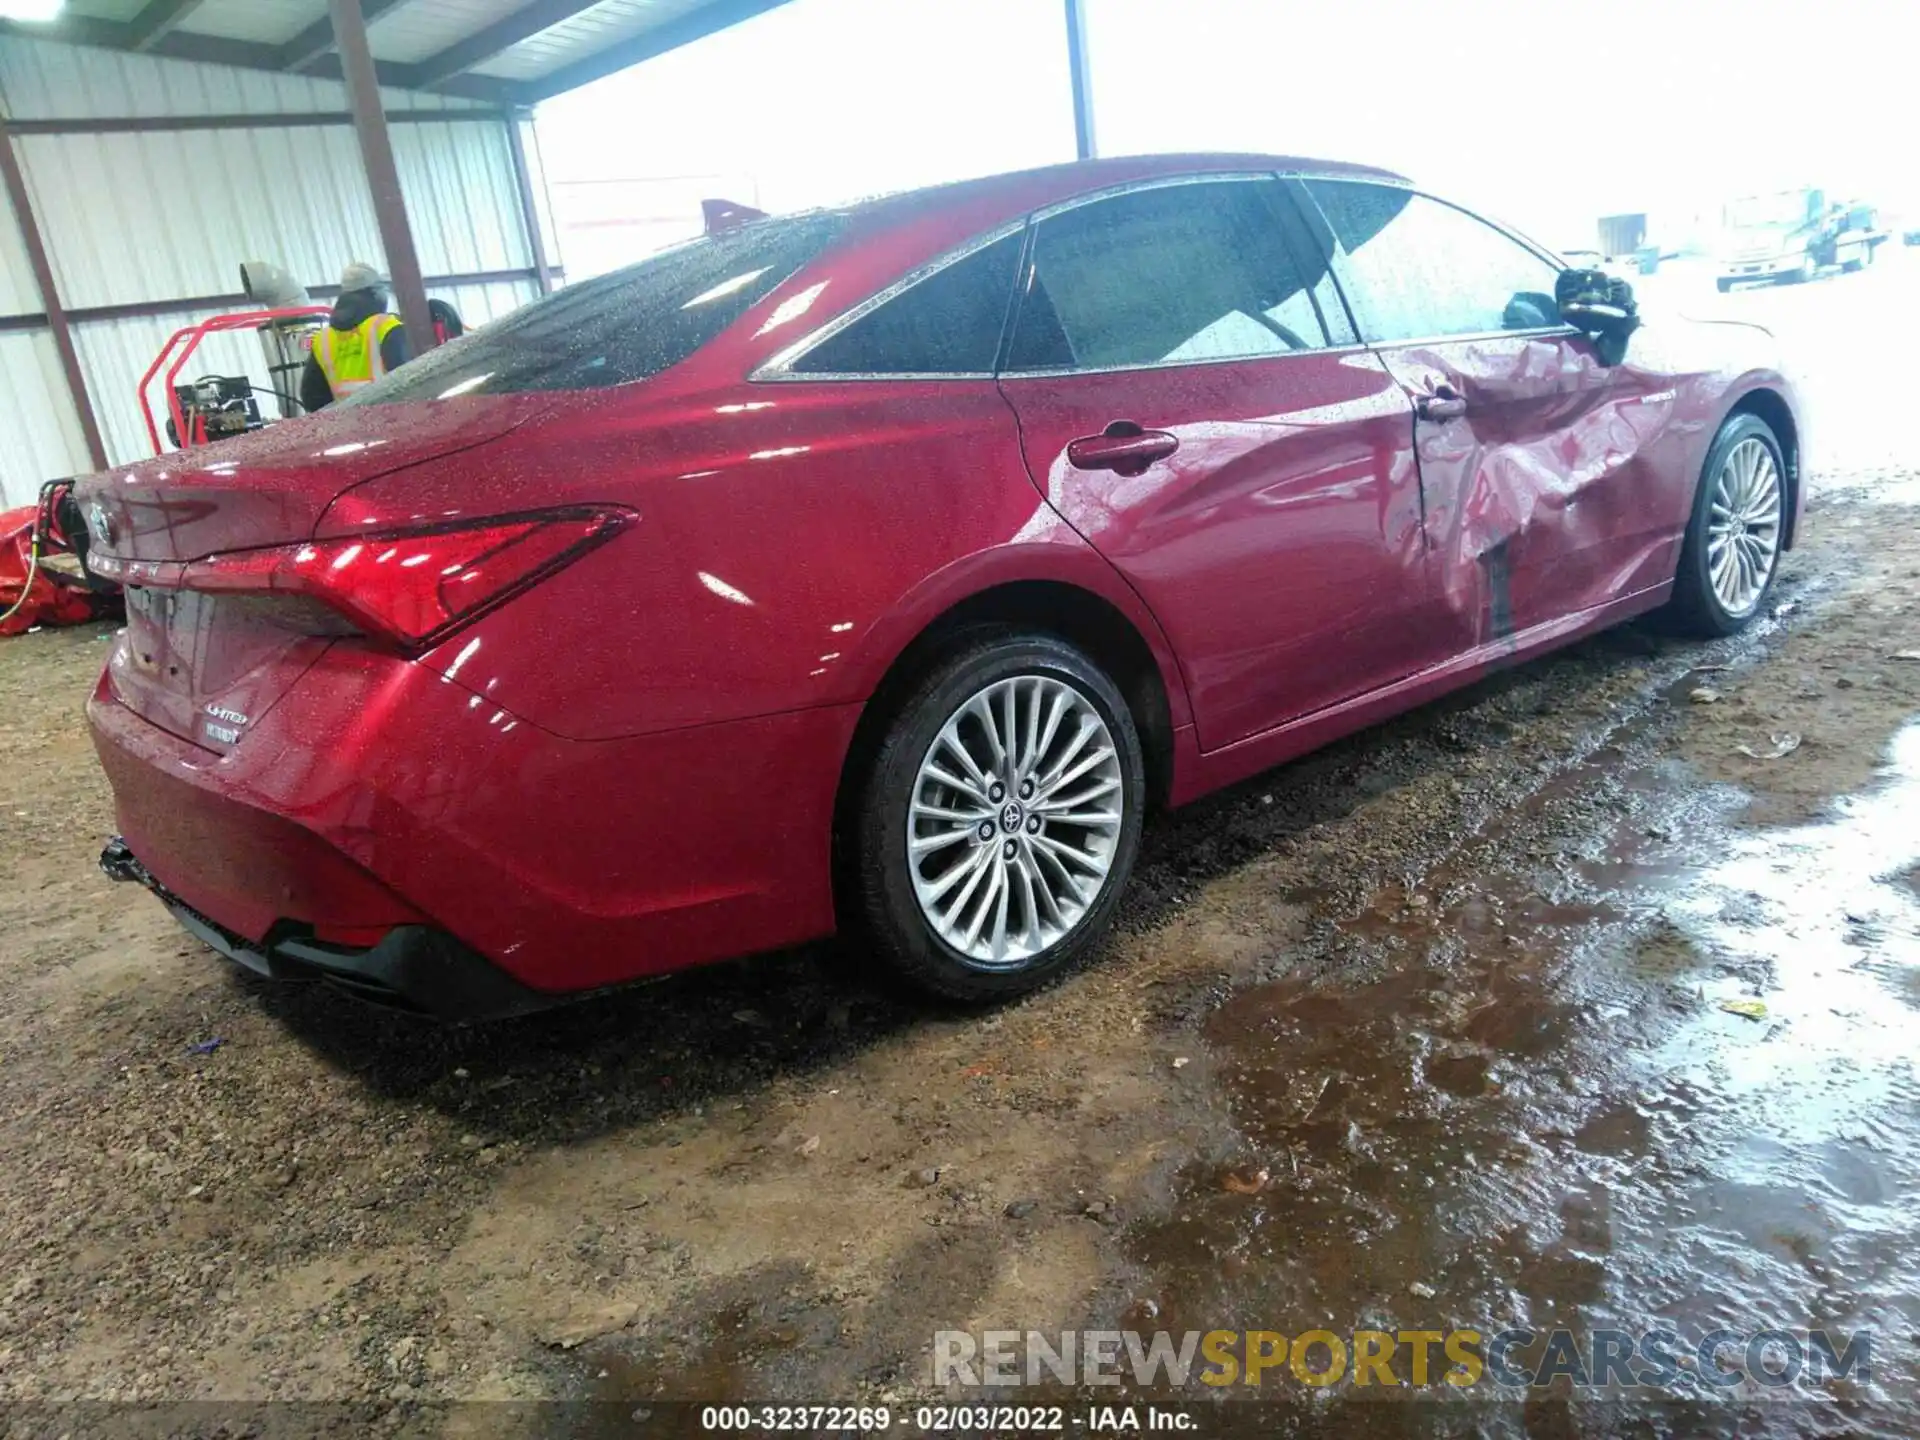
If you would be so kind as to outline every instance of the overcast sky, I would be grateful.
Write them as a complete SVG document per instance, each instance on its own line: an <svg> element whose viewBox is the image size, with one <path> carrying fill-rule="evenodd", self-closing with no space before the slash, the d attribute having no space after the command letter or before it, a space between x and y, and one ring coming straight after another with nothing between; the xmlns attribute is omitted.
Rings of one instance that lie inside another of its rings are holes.
<svg viewBox="0 0 1920 1440"><path fill-rule="evenodd" d="M1592 244L1600 212L1715 207L1724 195L1811 182L1920 214L1920 86L1906 5L1894 0L1450 0L1088 0L1098 141L1102 153L1243 148L1385 164L1564 248ZM541 149L553 180L749 175L764 207L777 211L1073 157L1061 0L794 0L783 8L541 107Z"/></svg>

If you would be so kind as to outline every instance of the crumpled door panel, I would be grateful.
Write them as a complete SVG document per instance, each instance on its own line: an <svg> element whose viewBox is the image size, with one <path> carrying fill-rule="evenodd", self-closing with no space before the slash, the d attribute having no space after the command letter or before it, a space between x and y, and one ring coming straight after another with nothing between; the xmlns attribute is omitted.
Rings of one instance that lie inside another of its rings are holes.
<svg viewBox="0 0 1920 1440"><path fill-rule="evenodd" d="M1415 421L1427 540L1434 560L1436 584L1463 650L1486 645L1562 615L1580 611L1658 584L1673 573L1679 539L1670 503L1674 486L1664 444L1676 392L1669 378L1628 365L1604 367L1586 337L1554 334L1485 338L1384 349L1381 359L1412 396L1454 393L1465 401L1464 415Z"/></svg>

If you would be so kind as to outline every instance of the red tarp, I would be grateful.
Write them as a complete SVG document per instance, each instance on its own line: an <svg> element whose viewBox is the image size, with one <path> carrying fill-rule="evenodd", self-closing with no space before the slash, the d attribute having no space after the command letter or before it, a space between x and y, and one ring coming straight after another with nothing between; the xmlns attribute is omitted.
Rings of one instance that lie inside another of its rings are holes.
<svg viewBox="0 0 1920 1440"><path fill-rule="evenodd" d="M0 636L18 635L35 626L77 624L93 618L100 610L100 597L67 575L49 572L44 557L23 605L8 618L0 621ZM36 508L31 506L0 513L0 615L4 615L18 602L27 579Z"/></svg>

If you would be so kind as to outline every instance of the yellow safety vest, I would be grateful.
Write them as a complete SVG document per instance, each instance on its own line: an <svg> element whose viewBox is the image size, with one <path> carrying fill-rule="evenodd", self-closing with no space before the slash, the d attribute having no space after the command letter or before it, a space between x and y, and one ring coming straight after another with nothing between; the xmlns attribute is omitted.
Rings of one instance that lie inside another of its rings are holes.
<svg viewBox="0 0 1920 1440"><path fill-rule="evenodd" d="M323 326L314 343L313 352L335 400L340 400L382 377L387 371L381 352L381 343L391 330L402 323L400 317L388 311L372 316L351 330L341 331L329 325Z"/></svg>

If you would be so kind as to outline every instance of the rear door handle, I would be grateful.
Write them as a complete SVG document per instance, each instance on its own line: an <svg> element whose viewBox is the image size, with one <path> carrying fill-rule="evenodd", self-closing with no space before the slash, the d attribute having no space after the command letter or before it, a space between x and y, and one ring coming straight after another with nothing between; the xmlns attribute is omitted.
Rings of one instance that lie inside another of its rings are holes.
<svg viewBox="0 0 1920 1440"><path fill-rule="evenodd" d="M1179 448L1178 438L1165 431L1147 430L1130 421L1114 421L1100 435L1077 438L1068 444L1067 457L1071 465L1082 470L1111 470L1123 476L1138 476L1156 462L1172 456Z"/></svg>
<svg viewBox="0 0 1920 1440"><path fill-rule="evenodd" d="M1417 395L1415 399L1416 414L1423 420L1438 421L1454 419L1466 415L1467 400L1449 385L1440 382L1431 392Z"/></svg>

